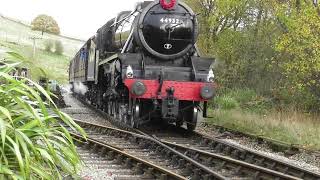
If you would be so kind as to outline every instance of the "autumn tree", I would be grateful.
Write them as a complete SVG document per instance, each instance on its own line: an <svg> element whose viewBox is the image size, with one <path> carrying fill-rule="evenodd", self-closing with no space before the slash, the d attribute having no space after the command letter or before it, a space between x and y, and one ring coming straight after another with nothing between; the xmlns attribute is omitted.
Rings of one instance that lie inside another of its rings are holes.
<svg viewBox="0 0 320 180"><path fill-rule="evenodd" d="M316 0L286 0L282 1L274 0L265 1L257 0L185 0L196 12L200 25L200 34L197 44L203 54L212 57L216 57L216 73L217 77L216 82L223 88L247 88L252 89L261 95L269 97L272 99L281 99L281 102L289 103L302 109L310 110L313 106L320 110L320 58L319 48L320 42L320 17L319 2Z"/></svg>
<svg viewBox="0 0 320 180"><path fill-rule="evenodd" d="M32 21L31 25L33 30L41 31L43 36L44 31L45 32L55 34L60 34L60 29L57 22L50 16L42 14L43 15L39 15Z"/></svg>
<svg viewBox="0 0 320 180"><path fill-rule="evenodd" d="M306 98L307 96L314 99L307 104L310 108L316 108L315 104L320 105L319 98L320 100L320 50L320 16L318 7L307 1L300 1L299 4L296 4L295 9L288 14L288 6L286 6L279 11L279 16L286 28L286 32L279 36L276 46L276 49L279 53L278 63L282 70L286 78L286 88L291 89L292 93L301 94L303 101L306 102Z"/></svg>

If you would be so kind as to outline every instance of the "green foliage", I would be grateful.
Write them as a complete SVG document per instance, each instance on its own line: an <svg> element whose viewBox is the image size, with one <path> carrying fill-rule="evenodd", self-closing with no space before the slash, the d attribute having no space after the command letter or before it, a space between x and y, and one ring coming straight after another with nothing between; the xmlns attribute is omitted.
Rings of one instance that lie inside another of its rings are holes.
<svg viewBox="0 0 320 180"><path fill-rule="evenodd" d="M237 101L232 97L226 95L222 95L224 96L218 97L216 98L216 102L218 106L218 108L225 110L229 110L237 108L239 105Z"/></svg>
<svg viewBox="0 0 320 180"><path fill-rule="evenodd" d="M17 52L25 57L27 57L28 61L23 61L23 65L31 70L31 79L35 81L38 81L40 76L48 76L49 79L54 79L56 80L60 83L66 83L67 81L68 74L67 69L70 59L70 58L64 55L59 55L39 49L37 51L36 56L34 59L32 56L32 46L22 46L9 43L3 43L0 40L0 44L2 44L9 50ZM43 72L51 72L47 74Z"/></svg>
<svg viewBox="0 0 320 180"><path fill-rule="evenodd" d="M43 35L44 32L55 34L60 34L60 29L57 22L50 16L42 14L40 15L39 15L32 21L31 25L33 30L41 31Z"/></svg>
<svg viewBox="0 0 320 180"><path fill-rule="evenodd" d="M54 45L52 41L53 40L47 40L44 42L45 50L45 51L50 52L52 52L52 50L54 46Z"/></svg>
<svg viewBox="0 0 320 180"><path fill-rule="evenodd" d="M236 109L234 110L215 110L210 112L210 116L214 117L207 120L207 124L217 125L232 129L236 131L242 132L247 134L251 134L257 136L266 137L266 138L284 142L284 143L297 145L301 147L308 148L315 150L320 150L320 132L319 115L311 116L304 114L291 110L287 112L285 111L268 111L268 114L261 114L261 115L249 112L243 111L240 109Z"/></svg>
<svg viewBox="0 0 320 180"><path fill-rule="evenodd" d="M254 90L248 89L236 89L234 90L228 90L230 91L226 93L226 94L232 97L234 97L237 102L241 103L241 105L249 104L256 99L257 99L257 94Z"/></svg>
<svg viewBox="0 0 320 180"><path fill-rule="evenodd" d="M320 86L320 47L320 17L312 4L301 2L299 11L295 11L291 12L290 16L285 16L281 18L287 28L287 32L280 36L276 48L279 53L279 59L278 63L287 79L287 83L283 86L291 89L291 94L305 98L305 101L313 101L320 98L320 94L319 90ZM320 102L312 102L318 104ZM285 12L285 9L281 10Z"/></svg>
<svg viewBox="0 0 320 180"><path fill-rule="evenodd" d="M32 46L33 44L33 40L29 38L31 37L39 37L39 32L31 30L31 27L23 25L21 23L14 21L10 19L4 18L0 16L0 45L1 47L1 43L13 42L20 45L22 49L26 46ZM44 43L49 39L53 41L58 40L62 41L63 42L64 48L64 53L66 56L73 57L75 53L80 49L78 48L86 42L84 41L63 36L62 36L46 33L41 36L41 39L36 40L36 47L39 49L44 49Z"/></svg>
<svg viewBox="0 0 320 180"><path fill-rule="evenodd" d="M187 3L192 6L195 11L200 14L199 19L201 28L198 43L202 53L208 56L213 56L217 58L215 68L217 76L217 84L224 89L251 89L258 93L258 97L266 96L268 100L261 100L261 102L267 102L267 104L288 103L304 110L310 110L310 104L318 105L320 97L320 50L320 16L318 4L314 4L310 1L278 1L274 0L266 1L250 0L246 1L232 0L187 0ZM290 94L290 96L282 96L279 94ZM305 101L301 101L304 95L307 99ZM274 102L269 102L270 98Z"/></svg>
<svg viewBox="0 0 320 180"><path fill-rule="evenodd" d="M54 53L58 55L63 55L64 50L62 42L58 40L54 41L49 39L47 40L46 40L44 44L45 46L45 51L49 53Z"/></svg>
<svg viewBox="0 0 320 180"><path fill-rule="evenodd" d="M80 161L72 138L65 127L59 124L60 119L64 122L71 128L85 134L81 128L66 114L58 110L47 92L42 87L28 79L24 78L19 80L7 74L19 63L11 63L14 61L19 61L25 58L16 53L10 53L7 59L11 61L1 61L0 72L0 165L0 179L60 179L62 171L69 174L74 174ZM47 101L42 101L41 96L46 97Z"/></svg>
<svg viewBox="0 0 320 180"><path fill-rule="evenodd" d="M55 54L60 55L62 55L64 50L63 47L63 45L61 41L57 40L55 42Z"/></svg>
<svg viewBox="0 0 320 180"><path fill-rule="evenodd" d="M270 110L273 104L272 105L271 99L264 98L263 96L259 96L254 90L250 89L227 89L227 90L219 92L221 95L216 98L215 102L219 109L226 110L237 109L241 109L245 111L259 113L257 114L262 114Z"/></svg>

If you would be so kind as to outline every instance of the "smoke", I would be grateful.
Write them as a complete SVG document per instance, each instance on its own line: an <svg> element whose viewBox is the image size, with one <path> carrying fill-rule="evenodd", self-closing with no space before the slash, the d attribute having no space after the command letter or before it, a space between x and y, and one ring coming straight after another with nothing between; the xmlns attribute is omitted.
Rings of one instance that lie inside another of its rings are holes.
<svg viewBox="0 0 320 180"><path fill-rule="evenodd" d="M67 85L63 85L61 91L63 92L61 93L71 94L72 93L71 88L72 90L72 85L70 84L65 84Z"/></svg>
<svg viewBox="0 0 320 180"><path fill-rule="evenodd" d="M75 82L73 85L74 91L76 93L84 95L88 90L87 85L86 87L83 83L79 82Z"/></svg>

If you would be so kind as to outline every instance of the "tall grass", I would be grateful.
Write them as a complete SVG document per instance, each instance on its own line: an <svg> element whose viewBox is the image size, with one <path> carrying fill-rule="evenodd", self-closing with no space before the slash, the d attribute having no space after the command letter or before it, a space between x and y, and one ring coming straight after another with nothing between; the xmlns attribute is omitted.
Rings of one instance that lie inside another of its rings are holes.
<svg viewBox="0 0 320 180"><path fill-rule="evenodd" d="M13 70L18 63L13 63L12 60L15 61L19 60L23 57L15 53L10 53L8 57L9 61L0 60L0 179L61 179L61 173L64 172L70 174L74 174L77 170L77 165L81 162L79 158L72 138L65 127L59 123L61 120L70 127L84 135L84 131L66 114L65 114L58 109L48 94L42 87L30 80L25 78L19 80L7 74ZM41 95L47 98L45 102L41 99Z"/></svg>
<svg viewBox="0 0 320 180"><path fill-rule="evenodd" d="M253 90L245 89L236 89L223 92L223 95L217 97L215 101L215 110L210 110L210 114L213 118L207 120L209 124L218 125L223 126L238 131L265 137L285 142L290 144L294 144L308 148L320 150L320 117L316 114L307 114L292 108L288 108L280 110L274 107L271 100L258 95Z"/></svg>
<svg viewBox="0 0 320 180"><path fill-rule="evenodd" d="M302 113L298 111L293 110L281 111L270 110L268 114L263 115L251 112L243 111L240 109L234 109L232 110L216 110L210 111L210 114L213 118L207 120L208 124L218 125L242 132L269 138L309 149L320 150L320 118L316 115L310 115Z"/></svg>
<svg viewBox="0 0 320 180"><path fill-rule="evenodd" d="M219 96L216 97L214 102L214 106L220 109L224 110L241 109L245 111L259 113L257 114L262 114L268 111L272 108L272 102L270 98L269 99L257 94L254 90L248 89L231 89L233 90L228 89L230 90L225 90L221 92L219 92Z"/></svg>

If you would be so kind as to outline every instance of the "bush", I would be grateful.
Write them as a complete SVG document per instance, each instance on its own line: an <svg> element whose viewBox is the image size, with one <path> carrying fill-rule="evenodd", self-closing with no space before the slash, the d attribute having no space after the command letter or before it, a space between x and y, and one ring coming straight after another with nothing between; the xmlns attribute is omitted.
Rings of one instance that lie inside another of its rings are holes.
<svg viewBox="0 0 320 180"><path fill-rule="evenodd" d="M51 40L47 40L44 42L45 50L45 51L49 52L53 52L52 51L54 45L52 41Z"/></svg>
<svg viewBox="0 0 320 180"><path fill-rule="evenodd" d="M66 124L73 129L85 134L83 130L66 114L58 110L56 106L48 94L42 87L28 79L21 77L20 81L7 74L13 70L17 63L10 63L2 60L0 68L0 160L0 179L61 179L61 173L64 172L70 174L76 173L77 165L81 162L79 158L72 138L64 126L60 125L58 119L62 120ZM22 57L14 53L11 53L10 59L18 59ZM41 94L46 98L47 102L42 101Z"/></svg>
<svg viewBox="0 0 320 180"><path fill-rule="evenodd" d="M234 90L230 90L227 94L232 97L234 97L236 101L240 103L242 105L249 103L253 101L257 98L258 95L257 94L254 90L248 89L236 89Z"/></svg>
<svg viewBox="0 0 320 180"><path fill-rule="evenodd" d="M320 112L320 99L315 95L309 91L304 89L300 90L295 88L279 88L273 91L273 95L277 105L277 108L280 109L284 110L288 108L293 108L311 112Z"/></svg>
<svg viewBox="0 0 320 180"><path fill-rule="evenodd" d="M62 55L64 51L63 45L61 41L57 40L56 42L55 40L55 54L60 55Z"/></svg>
<svg viewBox="0 0 320 180"><path fill-rule="evenodd" d="M216 102L219 108L225 110L229 110L234 109L238 107L239 107L239 105L237 101L232 97L224 95L225 96L218 97L216 98Z"/></svg>
<svg viewBox="0 0 320 180"><path fill-rule="evenodd" d="M222 96L218 96L215 102L216 102L219 108L226 110L234 109L238 107L244 110L259 113L263 113L267 111L272 107L272 103L271 99L265 98L263 96L259 96L254 90L248 89L236 89L232 90L225 90L221 92L218 93L223 95Z"/></svg>

